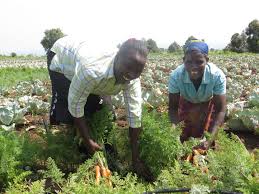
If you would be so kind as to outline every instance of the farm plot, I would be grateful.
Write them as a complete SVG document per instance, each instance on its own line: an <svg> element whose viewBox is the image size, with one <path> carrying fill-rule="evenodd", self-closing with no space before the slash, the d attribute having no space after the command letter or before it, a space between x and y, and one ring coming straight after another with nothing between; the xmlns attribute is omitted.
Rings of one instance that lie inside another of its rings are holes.
<svg viewBox="0 0 259 194"><path fill-rule="evenodd" d="M141 193L168 188L183 188L191 193L199 192L204 193L211 191L233 191L247 193L257 193L259 189L259 152L256 148L250 153L236 135L226 133L222 128L216 142L216 147L205 152L193 151L192 147L200 143L201 139L192 139L183 144L180 143L179 136L181 131L180 126L171 128L167 118L166 108L167 98L167 82L170 71L181 63L181 56L162 54L158 55L151 55L148 65L141 79L143 88L143 99L146 105L144 109L143 124L143 131L140 142L141 156L154 176L152 182L147 182L132 173L130 146L128 142L128 134L122 107L121 94L113 98L119 120L112 122L111 113L106 109L97 113L91 123L95 131L92 135L97 141L104 146L104 151L96 154L91 158L83 151L80 145L80 140L72 126L61 126L49 127L48 122L48 114L50 98L50 82L45 80L36 80L24 81L12 86L0 88L0 136L1 140L0 147L0 188L6 193ZM253 134L258 133L259 126L258 121L258 86L259 81L258 72L259 60L258 55L237 55L229 56L213 55L210 60L221 67L228 77L228 112L226 126L235 130L248 130ZM111 174L104 173L97 177L94 169L98 166L110 170Z"/></svg>

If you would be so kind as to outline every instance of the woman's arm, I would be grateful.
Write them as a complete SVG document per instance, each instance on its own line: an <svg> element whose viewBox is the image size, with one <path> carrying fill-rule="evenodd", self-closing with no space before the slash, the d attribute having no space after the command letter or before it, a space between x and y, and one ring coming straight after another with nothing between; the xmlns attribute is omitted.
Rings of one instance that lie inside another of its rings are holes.
<svg viewBox="0 0 259 194"><path fill-rule="evenodd" d="M178 109L179 105L180 93L169 93L169 116L170 120L174 126L175 125L179 123Z"/></svg>
<svg viewBox="0 0 259 194"><path fill-rule="evenodd" d="M215 111L215 122L213 123L212 130L212 136L210 140L208 142L208 147L211 146L211 145L215 139L217 135L219 128L224 122L225 115L226 111L226 95L224 94L222 95L214 95L213 99Z"/></svg>

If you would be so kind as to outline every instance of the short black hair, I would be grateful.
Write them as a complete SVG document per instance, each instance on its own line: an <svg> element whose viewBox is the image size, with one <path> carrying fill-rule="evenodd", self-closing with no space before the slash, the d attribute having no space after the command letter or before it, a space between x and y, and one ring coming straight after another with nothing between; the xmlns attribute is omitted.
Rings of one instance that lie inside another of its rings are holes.
<svg viewBox="0 0 259 194"><path fill-rule="evenodd" d="M135 39L136 38L133 38L129 39L122 44L119 49L118 54L122 56L125 56L128 51L131 50L132 50L141 55L145 57L147 57L148 53L148 50L144 41Z"/></svg>

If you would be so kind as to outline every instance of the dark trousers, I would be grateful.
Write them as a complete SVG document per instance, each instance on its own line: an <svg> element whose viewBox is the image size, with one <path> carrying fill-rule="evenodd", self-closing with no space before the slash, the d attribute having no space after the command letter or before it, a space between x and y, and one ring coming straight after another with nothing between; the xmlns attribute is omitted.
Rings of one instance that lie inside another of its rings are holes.
<svg viewBox="0 0 259 194"><path fill-rule="evenodd" d="M52 86L52 97L50 113L50 124L53 125L62 123L69 124L73 124L73 118L68 109L68 94L71 81L64 76L63 74L56 72L50 70L49 67L51 63L51 61L55 55L55 53L51 51L50 50L47 54L47 60L48 70ZM90 94L87 99L87 100L86 104L84 108L84 112L86 117L90 116L94 113L102 108L103 104L102 102L101 104L102 99L100 96L96 95Z"/></svg>

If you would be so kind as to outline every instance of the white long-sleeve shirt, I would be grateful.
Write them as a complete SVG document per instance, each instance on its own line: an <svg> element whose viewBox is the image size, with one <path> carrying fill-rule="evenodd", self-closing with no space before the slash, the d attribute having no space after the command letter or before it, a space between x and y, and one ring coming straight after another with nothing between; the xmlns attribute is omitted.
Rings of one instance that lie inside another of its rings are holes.
<svg viewBox="0 0 259 194"><path fill-rule="evenodd" d="M141 85L139 79L132 80L129 84L115 84L116 80L114 74L114 58L117 52L117 49L99 49L85 42L72 40L69 36L65 36L57 41L50 50L56 54L52 60L50 67L50 70L61 73L71 81L68 97L68 108L72 116L78 118L84 116L84 108L89 94L104 95L111 95L118 94L122 89L123 92L129 124L133 129L141 126L142 103L141 92Z"/></svg>

